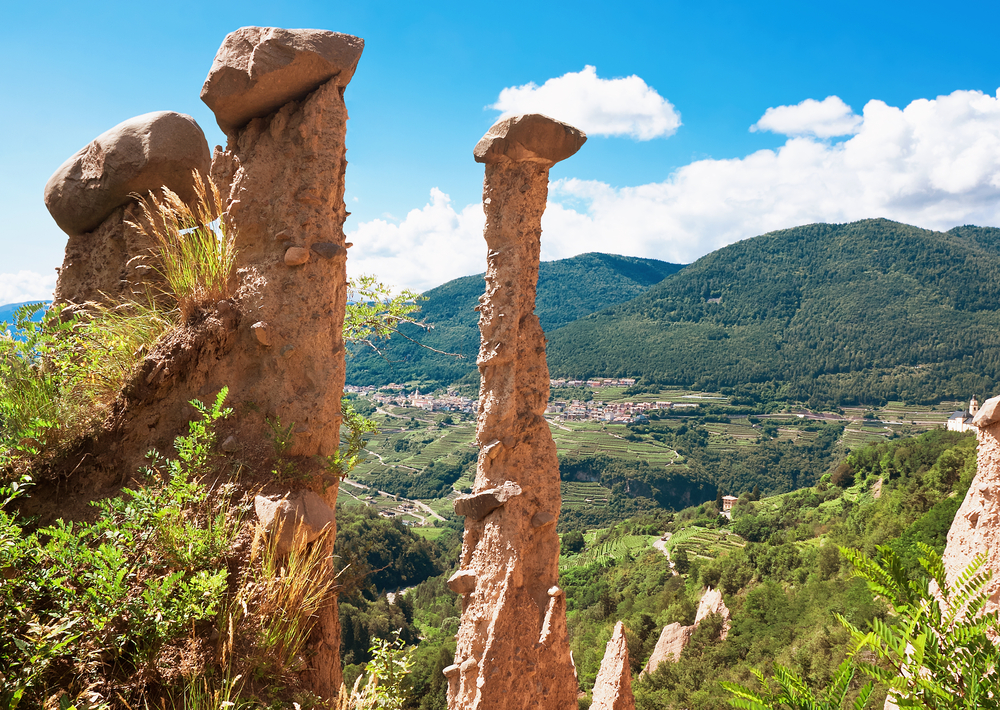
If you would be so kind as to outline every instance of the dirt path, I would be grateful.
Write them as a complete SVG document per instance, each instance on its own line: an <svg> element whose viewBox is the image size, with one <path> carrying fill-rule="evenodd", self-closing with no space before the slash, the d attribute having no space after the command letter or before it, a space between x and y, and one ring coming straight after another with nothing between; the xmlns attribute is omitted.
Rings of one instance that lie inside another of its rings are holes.
<svg viewBox="0 0 1000 710"><path fill-rule="evenodd" d="M670 555L666 547L667 540L668 542L672 535L671 533L665 533L663 537L653 542L653 546L666 556L672 572L676 577L677 573L674 562L670 559Z"/></svg>

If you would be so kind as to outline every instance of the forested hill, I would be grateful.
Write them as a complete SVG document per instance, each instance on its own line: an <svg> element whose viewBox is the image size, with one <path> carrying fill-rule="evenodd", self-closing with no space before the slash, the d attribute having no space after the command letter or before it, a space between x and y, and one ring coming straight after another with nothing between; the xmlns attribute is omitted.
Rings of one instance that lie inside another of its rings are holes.
<svg viewBox="0 0 1000 710"><path fill-rule="evenodd" d="M959 227L942 234L878 218L844 225L816 224L775 232L742 241L706 256L632 300L582 318L549 335L548 362L554 376L632 376L641 378L640 384L668 384L707 389L733 388L736 394L808 401L816 405L878 402L893 399L918 402L994 394L1000 373L1000 228Z"/></svg>
<svg viewBox="0 0 1000 710"><path fill-rule="evenodd" d="M475 362L479 346L478 315L474 310L484 290L484 273L453 280L424 294L428 299L421 304L421 319L434 327L426 333L415 327L403 327L404 334L431 348L463 355L462 359L441 355L402 338L395 337L386 343L381 356L363 347L355 347L347 362L347 383L355 385L382 384L420 379L447 384L475 371ZM588 253L567 259L542 263L540 267L536 311L546 332L552 331L576 319L612 304L628 301L683 267L658 260L594 253Z"/></svg>

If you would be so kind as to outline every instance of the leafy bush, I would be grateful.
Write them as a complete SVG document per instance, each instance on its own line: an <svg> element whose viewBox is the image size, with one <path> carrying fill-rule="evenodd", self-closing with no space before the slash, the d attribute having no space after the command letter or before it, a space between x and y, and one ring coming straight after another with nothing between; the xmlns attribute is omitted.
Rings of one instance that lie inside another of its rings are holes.
<svg viewBox="0 0 1000 710"><path fill-rule="evenodd" d="M201 418L190 423L189 434L176 440L177 460L155 456L147 473L149 485L97 503L99 514L95 523L59 522L26 536L10 515L0 511L0 552L6 579L0 599L0 666L7 670L0 698L9 708L22 701L42 702L58 679L72 678L68 691L108 700L116 694L143 696L145 683L134 685L129 678L144 677L168 682L180 673L186 656L194 664L188 640L198 626L212 623L224 607L229 575L225 557L239 526L240 512L230 507L231 485L209 487L203 479L211 469L215 422L230 413L221 407L227 392L224 388L210 408L195 402ZM23 489L5 487L4 506Z"/></svg>

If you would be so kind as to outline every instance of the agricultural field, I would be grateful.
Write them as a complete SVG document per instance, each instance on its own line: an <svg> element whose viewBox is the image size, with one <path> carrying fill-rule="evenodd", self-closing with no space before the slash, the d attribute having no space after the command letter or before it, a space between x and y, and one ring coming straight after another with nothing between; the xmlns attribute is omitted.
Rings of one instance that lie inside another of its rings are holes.
<svg viewBox="0 0 1000 710"><path fill-rule="evenodd" d="M737 535L726 530L713 530L697 526L691 526L675 532L665 544L666 550L670 553L679 546L683 546L691 558L713 559L721 555L745 546L746 542Z"/></svg>
<svg viewBox="0 0 1000 710"><path fill-rule="evenodd" d="M647 535L626 535L599 543L595 543L607 530L600 529L588 532L584 535L587 545L583 551L577 554L560 556L560 569L584 566L594 563L604 563L628 557L633 559L651 546L658 537Z"/></svg>
<svg viewBox="0 0 1000 710"><path fill-rule="evenodd" d="M911 435L942 426L951 413L965 406L966 402L946 402L933 406L915 407L892 401L882 408L849 407L835 413L816 414L801 407L788 406L770 413L748 414L743 410L714 409L709 412L729 416L729 421L693 420L684 410L650 423L637 434L635 427L596 421L563 420L549 416L550 429L561 457L608 456L621 461L643 461L654 467L687 466L689 461L672 447L679 445L673 432L686 425L704 431L707 437L701 445L708 456L752 455L769 438L764 428L778 441L807 447L820 433L808 430L818 424L840 421L846 426L836 446L836 459L871 442ZM371 438L364 459L352 473L350 478L376 489L392 480L404 486L409 476L419 479L430 466L457 466L458 476L445 479L447 488L425 489L442 491L448 494L422 501L443 518L453 515L453 498L473 486L474 467L469 458L474 452L475 419L467 415L393 406L381 408L374 416L380 432ZM729 406L729 399L721 395L669 388L654 394L625 395L622 387L592 389L595 401L651 401ZM598 483L562 482L563 511L592 511L608 504L612 494ZM378 496L366 502L365 495L345 485L339 500L347 504L367 502L381 511L395 509L395 514L410 523L432 520L425 511L414 516L399 508L400 502ZM713 531L708 537L695 539L694 554L711 557L710 550L725 549L728 543Z"/></svg>

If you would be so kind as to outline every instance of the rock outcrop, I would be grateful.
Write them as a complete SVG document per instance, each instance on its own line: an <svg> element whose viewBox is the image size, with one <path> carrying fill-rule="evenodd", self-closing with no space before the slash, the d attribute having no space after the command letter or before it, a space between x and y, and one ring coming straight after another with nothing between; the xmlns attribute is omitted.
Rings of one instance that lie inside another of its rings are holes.
<svg viewBox="0 0 1000 710"><path fill-rule="evenodd" d="M948 534L943 560L950 581L954 581L978 553L988 553L986 567L993 572L987 588L989 601L984 611L989 612L1000 608L1000 396L985 401L973 420L978 439L977 472L963 502L955 516Z"/></svg>
<svg viewBox="0 0 1000 710"><path fill-rule="evenodd" d="M69 235L64 262L60 270L56 293L56 301L80 303L90 300L102 300L102 293L112 299L123 300L143 281L142 273L135 270L134 258L145 255L150 245L125 224L126 219L134 220L137 215L131 212L137 195L143 195L166 186L187 202L194 198L193 171L208 176L211 157L204 134L192 117L175 112L161 111L134 117L103 133L65 162L48 180L44 193L45 204L58 226Z"/></svg>
<svg viewBox="0 0 1000 710"><path fill-rule="evenodd" d="M719 614L723 620L723 624L719 639L724 641L730 628L730 612L724 602L720 591L709 587L703 594L696 613L695 623L690 626L684 626L676 622L666 625L662 630L656 645L641 674L653 673L662 662L669 661L677 661L696 629L705 618L712 614Z"/></svg>
<svg viewBox="0 0 1000 710"><path fill-rule="evenodd" d="M663 628L652 653L643 670L643 674L653 673L660 664L666 661L677 661L696 627L694 625L685 626L675 622L667 625Z"/></svg>
<svg viewBox="0 0 1000 710"><path fill-rule="evenodd" d="M545 357L545 338L534 311L540 249L541 217L546 204L549 166L577 151L587 138L582 132L546 117L530 115L498 121L473 150L476 160L487 164L484 185L485 237L488 247L485 295L480 299L481 346L478 360L481 382L476 441L480 448L473 494L456 502L456 509L467 513L461 561L462 576L453 578L465 590L455 663L444 671L449 680L448 701L451 710L542 708L560 710L576 708L577 681L566 633L565 595L558 585L559 540L555 529L560 507L559 473L555 445L543 416L549 393L549 375Z"/></svg>
<svg viewBox="0 0 1000 710"><path fill-rule="evenodd" d="M320 461L338 449L345 367L342 327L346 303L346 249L343 226L347 214L344 202L346 109L343 95L364 44L360 39L331 32L244 27L225 39L202 93L228 131L227 149L216 148L210 167L204 137L190 119L173 113L123 124L88 146L55 175L46 193L50 211L69 230L97 228L83 247L111 264L111 272L131 253L129 246L94 244L92 239L125 240L127 233L115 231L132 208L120 202L121 196L166 185L185 198L185 187L168 158L177 156L189 182L192 168L209 174L223 197L223 212L237 251L233 295L203 308L152 347L116 401L103 436L83 458L91 473L75 470L74 480L63 486L63 495L94 495L92 489L139 467L146 450L168 451L194 413L190 400L208 401L227 385L233 414L220 432L226 451L240 451L241 460L264 464L276 455L268 443L268 426L291 429L291 439L280 453L315 490L289 496L284 503L257 501L271 521L321 513L312 533L336 528L332 515L340 480L326 473ZM326 698L335 696L341 684L339 623L335 598L320 614L308 648L310 689ZM119 275L87 277L87 289L66 286L71 264L60 279L62 297L78 299ZM144 165L134 177L124 169L125 155ZM124 256L114 259L104 256L113 247ZM170 142L171 130L188 138ZM330 510L324 515L317 499Z"/></svg>
<svg viewBox="0 0 1000 710"><path fill-rule="evenodd" d="M616 625L611 639L609 640L593 690L591 710L634 710L635 706L627 642L623 623L619 621Z"/></svg>
<svg viewBox="0 0 1000 710"><path fill-rule="evenodd" d="M700 601L696 614L695 622L694 626L696 627L707 617L712 614L718 614L722 617L723 625L720 636L721 641L726 639L730 626L730 612L725 604L720 590L713 588L707 588Z"/></svg>

